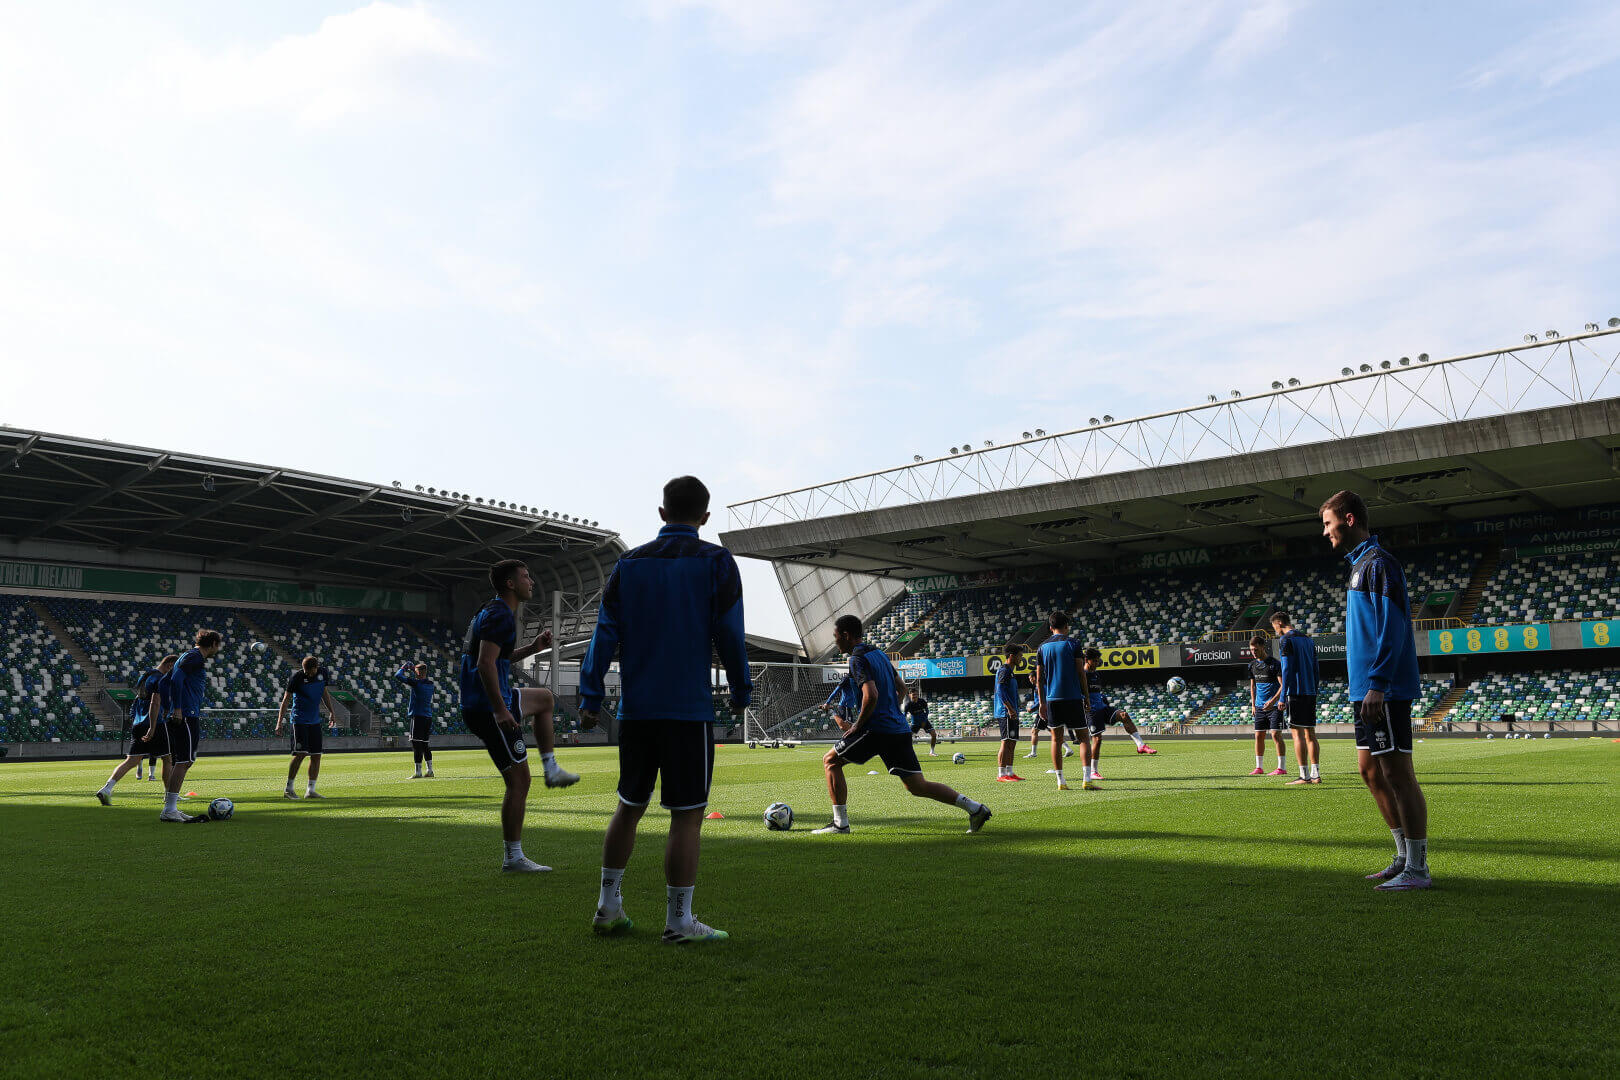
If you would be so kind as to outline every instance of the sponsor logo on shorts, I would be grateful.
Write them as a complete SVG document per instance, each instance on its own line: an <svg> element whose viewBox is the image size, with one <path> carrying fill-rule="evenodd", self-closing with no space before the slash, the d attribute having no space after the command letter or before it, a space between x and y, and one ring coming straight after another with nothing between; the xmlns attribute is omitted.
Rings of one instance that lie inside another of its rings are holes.
<svg viewBox="0 0 1620 1080"><path fill-rule="evenodd" d="M516 753L521 753L525 752L525 745L523 740L519 737L512 745L513 751Z"/></svg>

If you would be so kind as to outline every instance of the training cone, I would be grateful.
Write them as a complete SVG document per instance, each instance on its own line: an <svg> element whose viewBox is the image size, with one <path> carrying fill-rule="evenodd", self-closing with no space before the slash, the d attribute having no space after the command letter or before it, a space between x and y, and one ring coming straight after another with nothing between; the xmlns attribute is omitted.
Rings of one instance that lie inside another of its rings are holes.
<svg viewBox="0 0 1620 1080"><path fill-rule="evenodd" d="M186 793L186 797L196 797L198 792L191 791Z"/></svg>
<svg viewBox="0 0 1620 1080"><path fill-rule="evenodd" d="M724 819L724 815L719 811L713 811L705 815L705 820L711 820Z"/></svg>

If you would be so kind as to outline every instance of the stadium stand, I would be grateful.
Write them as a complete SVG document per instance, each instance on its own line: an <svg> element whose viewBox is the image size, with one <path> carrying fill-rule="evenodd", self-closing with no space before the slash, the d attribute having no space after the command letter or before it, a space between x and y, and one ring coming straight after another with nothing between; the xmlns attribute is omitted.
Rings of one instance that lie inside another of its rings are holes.
<svg viewBox="0 0 1620 1080"><path fill-rule="evenodd" d="M1199 723L1211 725L1252 725L1253 715L1248 697L1249 691L1246 680L1235 689L1219 697L1198 719ZM1348 724L1353 722L1348 696L1348 688L1345 679L1324 679L1319 683L1318 706L1318 723L1323 724ZM1451 686L1450 677L1424 676L1419 697L1413 708L1413 717L1422 717Z"/></svg>
<svg viewBox="0 0 1620 1080"><path fill-rule="evenodd" d="M1445 719L1451 723L1496 723L1506 714L1528 723L1590 724L1596 721L1612 722L1620 718L1620 667L1592 671L1562 669L1513 673L1490 673L1474 680Z"/></svg>
<svg viewBox="0 0 1620 1080"><path fill-rule="evenodd" d="M0 595L0 699L0 742L102 740L119 736L98 720L76 691L84 681L84 672L52 633L42 625L25 596Z"/></svg>
<svg viewBox="0 0 1620 1080"><path fill-rule="evenodd" d="M1519 558L1504 561L1488 584L1475 617L1479 623L1520 623L1613 617L1620 608L1620 552L1586 552L1538 558Z"/></svg>

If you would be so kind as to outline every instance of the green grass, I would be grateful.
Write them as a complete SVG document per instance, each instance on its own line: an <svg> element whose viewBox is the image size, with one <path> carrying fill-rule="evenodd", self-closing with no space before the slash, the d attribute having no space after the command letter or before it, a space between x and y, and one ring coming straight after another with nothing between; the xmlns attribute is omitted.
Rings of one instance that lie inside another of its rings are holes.
<svg viewBox="0 0 1620 1080"><path fill-rule="evenodd" d="M100 762L0 766L0 1075L24 1077L453 1076L1127 1076L1616 1076L1619 1027L1620 745L1601 740L1429 741L1417 749L1431 815L1433 891L1383 896L1361 879L1390 857L1390 839L1355 777L1348 744L1329 741L1323 786L1285 789L1279 778L1248 778L1249 740L1163 744L1157 758L1137 758L1109 740L1105 791L1058 793L1036 767L1025 785L995 784L991 745L971 746L965 767L924 758L932 775L990 803L996 814L981 835L967 836L962 812L908 797L895 779L851 770L852 836L810 837L828 814L816 751L721 749L712 804L728 816L707 826L696 913L734 936L719 946L679 949L659 945L664 897L659 855L664 821L650 813L624 888L636 931L607 941L590 934L601 839L617 775L611 750L563 750L563 762L586 776L575 789L533 792L525 848L555 874L499 875L498 781L482 752L439 753L439 779L409 782L407 755L331 755L321 805L281 800L284 758L202 758L187 787L237 801L234 821L187 827L158 824L158 785L126 778L108 809L89 797L109 768ZM799 812L792 833L767 833L759 813L778 798Z"/></svg>

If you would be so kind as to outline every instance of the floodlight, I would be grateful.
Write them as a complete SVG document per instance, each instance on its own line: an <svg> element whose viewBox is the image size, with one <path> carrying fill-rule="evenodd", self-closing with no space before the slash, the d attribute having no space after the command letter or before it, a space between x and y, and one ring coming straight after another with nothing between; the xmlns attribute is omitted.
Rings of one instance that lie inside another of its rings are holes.
<svg viewBox="0 0 1620 1080"><path fill-rule="evenodd" d="M1536 334L1528 333L1523 336L1524 343L1532 343L1537 341Z"/></svg>
<svg viewBox="0 0 1620 1080"><path fill-rule="evenodd" d="M985 440L983 444L985 448L993 447L994 443L990 440Z"/></svg>
<svg viewBox="0 0 1620 1080"><path fill-rule="evenodd" d="M423 485L417 484L419 485L415 485L415 490L419 493L424 491Z"/></svg>
<svg viewBox="0 0 1620 1080"><path fill-rule="evenodd" d="M1103 423L1112 423L1114 419L1111 415L1105 414L1103 418Z"/></svg>
<svg viewBox="0 0 1620 1080"><path fill-rule="evenodd" d="M401 481L396 480L392 482L392 486L397 489L402 487Z"/></svg>
<svg viewBox="0 0 1620 1080"><path fill-rule="evenodd" d="M1398 361L1401 366L1409 366L1411 362L1410 358L1406 356L1402 356Z"/></svg>
<svg viewBox="0 0 1620 1080"><path fill-rule="evenodd" d="M1365 364L1361 364L1359 367L1359 371L1363 373L1368 373L1372 371L1371 365Z"/></svg>
<svg viewBox="0 0 1620 1080"><path fill-rule="evenodd" d="M1284 385L1281 381L1273 380L1270 387L1274 390L1279 390L1283 389Z"/></svg>
<svg viewBox="0 0 1620 1080"><path fill-rule="evenodd" d="M1230 397L1234 398L1241 398L1242 396L1241 391L1233 389L1235 390L1230 391Z"/></svg>
<svg viewBox="0 0 1620 1080"><path fill-rule="evenodd" d="M923 456L919 454L913 454L913 461L916 463L920 463L925 460Z"/></svg>
<svg viewBox="0 0 1620 1080"><path fill-rule="evenodd" d="M1587 322L1584 329L1588 332L1596 331L1600 329L1599 324L1592 322Z"/></svg>
<svg viewBox="0 0 1620 1080"><path fill-rule="evenodd" d="M1556 339L1562 336L1560 334L1557 330L1549 329L1544 332L1543 337L1547 339Z"/></svg>
<svg viewBox="0 0 1620 1080"><path fill-rule="evenodd" d="M1296 387L1300 385L1300 380L1296 378L1288 378L1288 387Z"/></svg>
<svg viewBox="0 0 1620 1080"><path fill-rule="evenodd" d="M201 485L205 491L211 493L215 491L216 485L215 480L212 474L207 474L203 477Z"/></svg>
<svg viewBox="0 0 1620 1080"><path fill-rule="evenodd" d="M1044 436L1046 433L1043 429L1037 428L1034 433L1038 437ZM1611 320L1611 325L1620 325L1620 320Z"/></svg>
<svg viewBox="0 0 1620 1080"><path fill-rule="evenodd" d="M1032 433L1029 431L1023 431L1022 434L1022 438L1026 440L1032 438Z"/></svg>
<svg viewBox="0 0 1620 1080"><path fill-rule="evenodd" d="M1620 328L1620 317L1612 317L1607 320L1607 326L1611 328Z"/></svg>
<svg viewBox="0 0 1620 1080"><path fill-rule="evenodd" d="M1419 363L1427 363L1430 359L1429 355L1425 352L1419 354L1417 360L1418 358Z"/></svg>
<svg viewBox="0 0 1620 1080"><path fill-rule="evenodd" d="M1206 395L1207 401L1213 403L1219 400L1217 395L1211 394Z"/></svg>
<svg viewBox="0 0 1620 1080"><path fill-rule="evenodd" d="M1380 362L1380 368L1384 370L1390 369L1392 365L1389 361L1385 360Z"/></svg>
<svg viewBox="0 0 1620 1080"><path fill-rule="evenodd" d="M484 500L482 497L476 497L474 501L478 504L483 504Z"/></svg>
<svg viewBox="0 0 1620 1080"><path fill-rule="evenodd" d="M1341 376L1347 377L1352 375L1354 373L1351 368L1347 367L1341 369Z"/></svg>
<svg viewBox="0 0 1620 1080"><path fill-rule="evenodd" d="M1097 426L1099 423L1099 419L1096 417L1091 417L1089 421L1091 426Z"/></svg>
<svg viewBox="0 0 1620 1080"><path fill-rule="evenodd" d="M959 453L959 448L955 446L952 446L949 451L951 455L955 455Z"/></svg>
<svg viewBox="0 0 1620 1080"><path fill-rule="evenodd" d="M408 523L413 520L413 515L411 510L408 506L401 508L400 516L403 522Z"/></svg>

